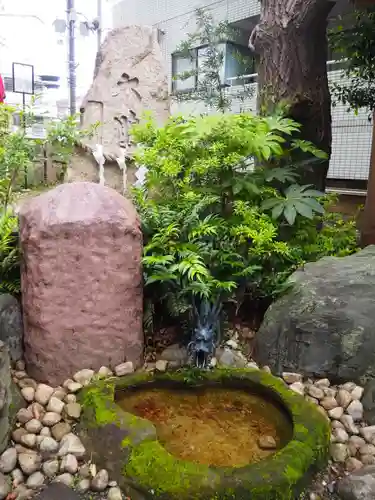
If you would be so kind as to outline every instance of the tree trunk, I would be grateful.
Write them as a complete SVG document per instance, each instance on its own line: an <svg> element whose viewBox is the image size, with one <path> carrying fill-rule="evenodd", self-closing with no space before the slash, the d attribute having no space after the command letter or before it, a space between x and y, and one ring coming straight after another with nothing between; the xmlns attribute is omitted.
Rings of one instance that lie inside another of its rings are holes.
<svg viewBox="0 0 375 500"><path fill-rule="evenodd" d="M375 113L374 111L373 118L372 148L371 154L369 176L368 180L366 201L361 223L361 239L360 243L363 248L367 246L375 244Z"/></svg>
<svg viewBox="0 0 375 500"><path fill-rule="evenodd" d="M327 76L328 43L326 34L328 15L334 3L328 0L262 0L260 22L254 33L254 48L259 57L258 66L259 103L260 113L273 113L279 104L284 104L289 107L288 115L302 125L300 138L310 141L329 155L328 160L303 169L300 183L314 185L316 189L324 191L331 150L331 102Z"/></svg>

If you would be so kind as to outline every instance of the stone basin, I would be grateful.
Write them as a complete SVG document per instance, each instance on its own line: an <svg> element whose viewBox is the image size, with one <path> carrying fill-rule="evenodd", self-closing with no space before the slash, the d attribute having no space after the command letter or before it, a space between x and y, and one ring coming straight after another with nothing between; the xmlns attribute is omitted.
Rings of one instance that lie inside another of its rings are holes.
<svg viewBox="0 0 375 500"><path fill-rule="evenodd" d="M92 458L99 466L107 469L132 500L160 499L165 500L278 500L295 499L312 477L327 461L330 436L328 419L317 410L316 406L287 388L283 381L260 370L238 369L207 371L186 370L156 375L146 373L98 381L82 390L80 398L83 409L79 430L79 434ZM262 428L274 444L269 448L255 445L262 436ZM206 448L202 437L207 439Z"/></svg>

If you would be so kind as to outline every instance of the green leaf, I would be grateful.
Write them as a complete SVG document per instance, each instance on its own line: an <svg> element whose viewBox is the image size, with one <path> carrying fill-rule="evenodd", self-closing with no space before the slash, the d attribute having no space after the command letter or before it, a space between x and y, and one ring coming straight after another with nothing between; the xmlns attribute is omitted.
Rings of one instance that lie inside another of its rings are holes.
<svg viewBox="0 0 375 500"><path fill-rule="evenodd" d="M297 212L295 208L292 204L287 204L284 210L284 215L289 225L294 225L297 214Z"/></svg>
<svg viewBox="0 0 375 500"><path fill-rule="evenodd" d="M310 219L314 218L313 217L313 211L311 207L301 201L295 201L294 203L294 207L297 212L301 215Z"/></svg>
<svg viewBox="0 0 375 500"><path fill-rule="evenodd" d="M277 219L280 217L284 210L284 202L281 202L273 208L272 213L272 217L273 219Z"/></svg>

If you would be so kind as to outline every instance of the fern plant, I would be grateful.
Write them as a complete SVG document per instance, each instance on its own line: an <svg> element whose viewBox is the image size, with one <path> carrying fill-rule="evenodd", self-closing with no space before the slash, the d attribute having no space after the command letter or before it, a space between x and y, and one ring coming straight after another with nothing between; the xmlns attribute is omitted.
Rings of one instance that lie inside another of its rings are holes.
<svg viewBox="0 0 375 500"><path fill-rule="evenodd" d="M326 158L313 145L298 138L299 124L282 116L264 117L247 114L187 118L173 117L160 129L150 119L132 129L133 139L140 145L135 160L148 169L145 186L134 190L134 201L141 217L145 242L143 260L148 316L151 325L152 313L161 302L166 313L186 318L190 316L193 300L214 302L231 300L240 304L245 298L272 297L279 293L290 273L309 258L320 255L316 247L319 237L316 228L324 220L323 194L297 183L301 166L315 158ZM298 164L293 163L297 150L302 161ZM349 252L354 250L353 240L349 242Z"/></svg>

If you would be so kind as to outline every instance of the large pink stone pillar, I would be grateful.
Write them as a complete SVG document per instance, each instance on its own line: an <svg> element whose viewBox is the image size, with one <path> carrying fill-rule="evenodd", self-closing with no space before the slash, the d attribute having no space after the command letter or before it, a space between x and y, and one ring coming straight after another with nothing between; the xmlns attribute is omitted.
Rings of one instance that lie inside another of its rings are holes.
<svg viewBox="0 0 375 500"><path fill-rule="evenodd" d="M24 321L25 358L29 375L37 380L57 386L81 368L90 368L97 370L103 365L113 367L126 360L131 361L137 366L141 365L143 350L142 314L142 271L141 267L142 237L138 218L132 203L111 189L88 181L62 185L31 200L20 211L20 237L23 259L22 280L22 294Z"/></svg>

